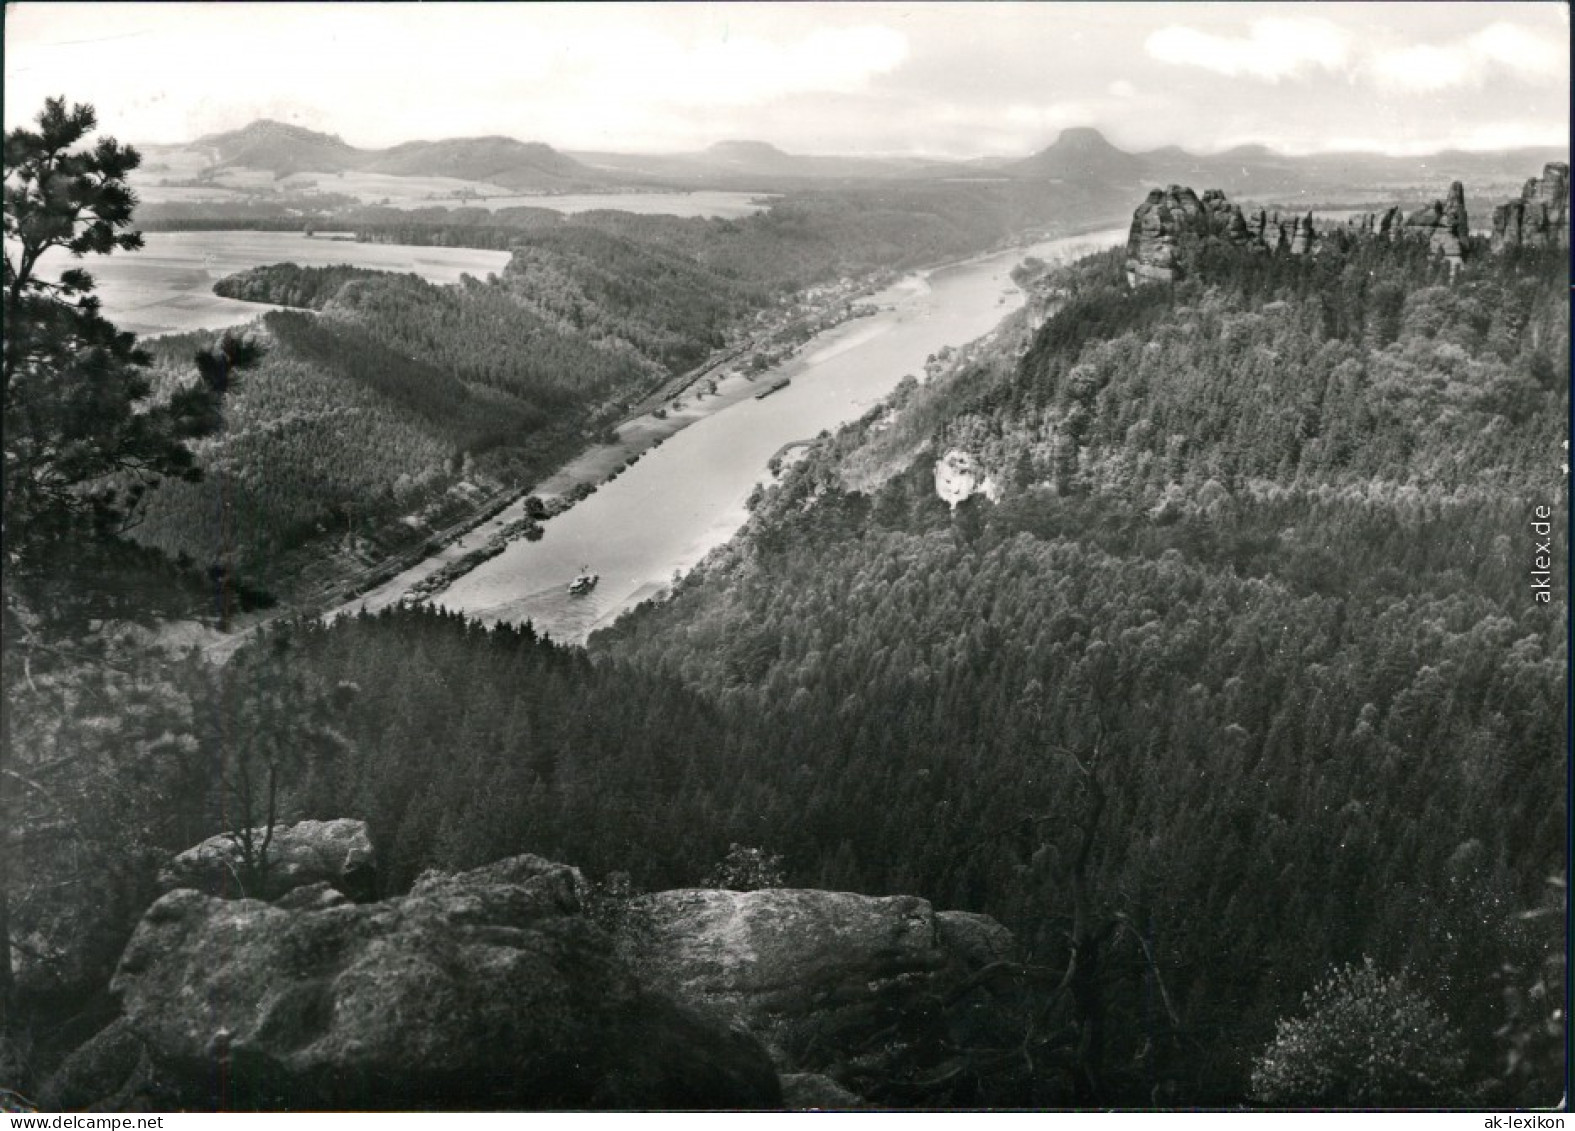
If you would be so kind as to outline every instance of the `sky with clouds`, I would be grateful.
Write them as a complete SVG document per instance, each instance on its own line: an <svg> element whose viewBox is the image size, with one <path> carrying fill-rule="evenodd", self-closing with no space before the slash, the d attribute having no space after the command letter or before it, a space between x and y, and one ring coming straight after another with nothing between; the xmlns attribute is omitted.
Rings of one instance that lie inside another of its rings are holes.
<svg viewBox="0 0 1575 1131"><path fill-rule="evenodd" d="M23 125L50 94L95 104L104 133L143 143L183 141L267 116L340 135L355 146L378 147L420 138L502 134L573 150L682 151L729 139L758 139L801 153L1026 154L1049 144L1063 127L1089 125L1130 151L1176 144L1201 153L1253 142L1291 153L1354 149L1404 153L1568 144L1570 105L1569 9L1562 3L780 3L77 4L23 0L5 5L5 125Z"/></svg>

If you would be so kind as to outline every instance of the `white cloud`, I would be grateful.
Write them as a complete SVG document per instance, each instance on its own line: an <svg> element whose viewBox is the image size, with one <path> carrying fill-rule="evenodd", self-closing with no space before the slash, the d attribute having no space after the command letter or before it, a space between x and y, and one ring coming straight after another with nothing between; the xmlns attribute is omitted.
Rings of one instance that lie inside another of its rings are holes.
<svg viewBox="0 0 1575 1131"><path fill-rule="evenodd" d="M1195 66L1229 76L1249 75L1272 83L1310 67L1336 71L1346 65L1349 55L1349 36L1344 30L1322 18L1264 18L1253 21L1246 37L1228 37L1179 25L1167 26L1148 35L1144 46L1150 56L1171 64Z"/></svg>
<svg viewBox="0 0 1575 1131"><path fill-rule="evenodd" d="M1024 127L1041 135L1048 131L1087 125L1097 116L1092 106L1082 102L1062 102L1046 105L1011 104L1000 117L1012 127Z"/></svg>
<svg viewBox="0 0 1575 1131"><path fill-rule="evenodd" d="M908 45L904 34L881 26L818 29L796 40L772 40L755 36L731 36L687 44L667 35L648 33L609 37L605 33L579 53L573 66L565 68L561 77L587 95L654 100L682 105L748 105L799 93L846 93L864 89L872 78L892 70L907 57Z"/></svg>
<svg viewBox="0 0 1575 1131"><path fill-rule="evenodd" d="M1135 86L1131 82L1121 78L1110 83L1107 90L1110 95L1120 98L1133 98L1137 93Z"/></svg>
<svg viewBox="0 0 1575 1131"><path fill-rule="evenodd" d="M1501 21L1445 45L1422 44L1411 47L1375 52L1366 66L1379 86L1387 90L1417 93L1430 93L1460 86L1481 86L1495 73L1508 72L1532 79L1568 79L1568 46L1515 24Z"/></svg>
<svg viewBox="0 0 1575 1131"><path fill-rule="evenodd" d="M104 131L143 141L185 139L268 115L340 131L355 145L387 145L417 137L492 132L573 144L643 141L657 125L679 115L698 120L728 107L756 107L801 95L858 94L909 58L908 35L872 16L835 26L813 26L792 10L709 4L688 9L688 19L670 18L662 5L392 4L81 5L29 3L7 12L6 123L59 89L101 108Z"/></svg>

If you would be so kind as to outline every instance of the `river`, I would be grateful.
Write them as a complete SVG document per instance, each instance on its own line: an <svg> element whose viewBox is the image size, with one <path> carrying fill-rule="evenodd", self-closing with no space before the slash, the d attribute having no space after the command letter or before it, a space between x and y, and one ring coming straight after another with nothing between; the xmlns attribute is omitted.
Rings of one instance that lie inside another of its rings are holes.
<svg viewBox="0 0 1575 1131"><path fill-rule="evenodd" d="M906 374L922 374L926 359L946 345L961 345L987 333L1023 304L1024 296L1010 280L1010 270L1028 256L1061 261L1120 243L1128 232L1122 227L1025 246L908 277L867 300L881 307L879 314L854 320L821 334L784 365L747 382L737 377L723 383L721 400L732 402L678 431L597 492L545 524L545 538L535 542L520 540L431 598L432 602L489 621L526 622L557 640L579 642L630 607L661 592L673 579L733 535L746 520L745 499L767 473L768 460L784 446L852 421L891 392ZM518 503L447 551L341 609L378 608L397 600L410 583L486 540L488 534L522 513ZM589 595L569 597L565 587L583 569L600 575L599 583ZM792 384L760 400L753 394L786 377Z"/></svg>
<svg viewBox="0 0 1575 1131"><path fill-rule="evenodd" d="M261 265L290 262L303 266L347 265L387 271L415 273L433 283L453 284L466 272L479 278L503 270L511 258L508 251L378 244L309 237L300 232L206 231L202 232L147 232L142 250L94 259L83 264L95 279L104 315L120 329L144 336L219 328L249 323L266 311L283 308L221 297L212 293L213 284L227 275ZM51 271L72 264L63 252L51 251L44 262Z"/></svg>

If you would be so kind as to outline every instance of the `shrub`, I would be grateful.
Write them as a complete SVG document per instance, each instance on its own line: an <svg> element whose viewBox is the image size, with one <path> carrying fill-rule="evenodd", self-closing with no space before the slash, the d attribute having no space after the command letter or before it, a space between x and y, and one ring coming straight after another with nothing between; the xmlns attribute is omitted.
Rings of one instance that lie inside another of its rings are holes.
<svg viewBox="0 0 1575 1131"><path fill-rule="evenodd" d="M701 882L705 887L736 891L750 891L784 886L785 880L781 856L768 853L757 847L747 847L733 842L725 859L712 869Z"/></svg>
<svg viewBox="0 0 1575 1131"><path fill-rule="evenodd" d="M1462 1098L1465 1061L1461 1037L1429 1000L1408 986L1403 976L1382 975L1370 960L1340 968L1304 997L1304 1017L1279 1021L1274 1040L1253 1064L1252 1096L1261 1103L1287 1107L1443 1105Z"/></svg>

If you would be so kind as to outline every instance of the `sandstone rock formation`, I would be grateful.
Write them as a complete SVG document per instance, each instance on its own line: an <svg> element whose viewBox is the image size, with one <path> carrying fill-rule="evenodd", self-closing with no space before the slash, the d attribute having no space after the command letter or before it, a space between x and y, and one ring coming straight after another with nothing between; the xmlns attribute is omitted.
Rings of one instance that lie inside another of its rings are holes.
<svg viewBox="0 0 1575 1131"><path fill-rule="evenodd" d="M646 981L717 1017L746 1026L766 1041L783 1072L824 1074L852 1093L881 1104L913 1102L899 1082L914 1075L934 1075L936 1066L968 1043L968 1035L987 1033L997 1042L1011 1029L998 1005L983 992L960 985L969 974L1016 955L1011 933L985 916L934 912L927 901L909 896L877 897L813 890L772 889L748 892L681 890L641 897L631 904L619 948Z"/></svg>
<svg viewBox="0 0 1575 1131"><path fill-rule="evenodd" d="M1496 251L1519 246L1568 248L1570 239L1570 196L1569 165L1562 163L1550 163L1545 166L1541 177L1528 179L1519 199L1496 207L1493 213L1491 246Z"/></svg>
<svg viewBox="0 0 1575 1131"><path fill-rule="evenodd" d="M307 820L294 825L276 827L267 852L266 891L245 891L242 852L231 836L215 836L179 854L160 872L159 883L164 892L187 887L215 896L229 898L247 896L270 899L301 887L325 882L352 899L367 900L376 894L375 858L365 821L344 818L326 821ZM263 843L264 829L253 830L256 843Z"/></svg>
<svg viewBox="0 0 1575 1131"><path fill-rule="evenodd" d="M120 999L124 1017L74 1055L50 1085L52 1102L68 1108L111 1102L120 1107L219 1109L744 1108L780 1106L781 1085L758 1040L649 990L616 954L610 938L577 910L582 882L576 870L525 855L462 874L423 876L409 895L372 904L349 904L325 885L297 889L278 904L216 899L193 890L173 890L150 908L126 949L111 989ZM110 1082L126 1069L132 1078L110 1093Z"/></svg>
<svg viewBox="0 0 1575 1131"><path fill-rule="evenodd" d="M1381 212L1368 212L1351 218L1347 223L1347 227L1355 234L1361 237L1376 238L1387 242L1400 238L1404 225L1405 217L1403 211L1397 206L1393 206Z"/></svg>
<svg viewBox="0 0 1575 1131"><path fill-rule="evenodd" d="M1406 217L1405 226L1407 232L1427 239L1431 250L1445 258L1452 271L1458 270L1463 263L1466 242L1469 237L1469 226L1462 182L1452 182L1446 201L1436 201Z"/></svg>
<svg viewBox="0 0 1575 1131"><path fill-rule="evenodd" d="M1134 213L1127 246L1126 271L1130 285L1151 281L1170 282L1178 278L1177 245L1193 216L1202 210L1192 190L1173 185L1168 190L1154 189Z"/></svg>
<svg viewBox="0 0 1575 1131"><path fill-rule="evenodd" d="M1259 251L1291 249L1294 223L1282 226L1276 213L1273 217L1260 210L1251 220L1218 189L1207 189L1201 199L1189 188L1173 184L1165 189L1153 189L1134 213L1127 246L1126 270L1129 286L1149 281L1171 282L1185 277L1189 256L1197 245L1213 240L1237 248ZM1309 215L1302 251L1311 246L1311 220Z"/></svg>
<svg viewBox="0 0 1575 1131"><path fill-rule="evenodd" d="M1296 255L1306 254L1312 250L1315 238L1312 213L1308 212L1305 216L1290 222L1290 233L1288 241L1288 249L1291 254Z"/></svg>
<svg viewBox="0 0 1575 1131"><path fill-rule="evenodd" d="M501 1108L832 1108L975 1103L1030 1096L1021 1064L999 1052L1031 1029L1032 1000L1018 979L1018 949L1011 933L987 915L934 911L926 900L807 890L683 890L641 896L621 905L610 935L582 909L585 882L573 867L523 855L460 874L426 873L404 897L353 903L331 878L293 886L273 901L222 899L188 888L172 890L150 908L127 946L111 987L121 1016L73 1054L45 1087L44 1101L57 1110ZM354 844L348 821L331 837L296 826L284 843ZM179 875L212 878L199 863L220 850L209 844L207 853L186 852Z"/></svg>

